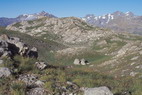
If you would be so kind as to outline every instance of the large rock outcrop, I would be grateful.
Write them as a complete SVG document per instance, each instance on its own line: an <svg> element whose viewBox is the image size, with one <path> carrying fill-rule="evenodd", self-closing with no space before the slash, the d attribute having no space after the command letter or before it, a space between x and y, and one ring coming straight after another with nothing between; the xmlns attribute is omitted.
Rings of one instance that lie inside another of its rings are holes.
<svg viewBox="0 0 142 95"><path fill-rule="evenodd" d="M37 48L34 47L30 49L29 48L26 44L21 41L20 38L14 37L10 37L7 35L4 34L0 36L0 57L5 57L6 56L13 57L13 56L18 54L22 56L32 57L37 58L38 56Z"/></svg>

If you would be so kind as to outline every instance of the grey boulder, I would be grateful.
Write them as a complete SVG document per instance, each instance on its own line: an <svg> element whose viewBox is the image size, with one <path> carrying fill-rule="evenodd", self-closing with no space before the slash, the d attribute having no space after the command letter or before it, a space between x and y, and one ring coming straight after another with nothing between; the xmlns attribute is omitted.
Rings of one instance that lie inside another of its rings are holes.
<svg viewBox="0 0 142 95"><path fill-rule="evenodd" d="M48 65L44 62L35 62L36 67L41 70L45 69L47 66Z"/></svg>
<svg viewBox="0 0 142 95"><path fill-rule="evenodd" d="M113 95L113 94L109 89L108 87L104 86L101 87L89 88L84 89L84 95Z"/></svg>
<svg viewBox="0 0 142 95"><path fill-rule="evenodd" d="M5 67L0 67L0 78L3 77L7 77L11 75L11 73L9 69Z"/></svg>

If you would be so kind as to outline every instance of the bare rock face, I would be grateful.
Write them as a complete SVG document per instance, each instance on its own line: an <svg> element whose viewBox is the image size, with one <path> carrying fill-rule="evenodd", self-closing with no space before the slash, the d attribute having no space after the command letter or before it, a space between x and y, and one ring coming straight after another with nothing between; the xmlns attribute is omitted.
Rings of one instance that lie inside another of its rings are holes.
<svg viewBox="0 0 142 95"><path fill-rule="evenodd" d="M11 75L11 73L9 69L5 67L0 67L0 78L3 77L7 77Z"/></svg>
<svg viewBox="0 0 142 95"><path fill-rule="evenodd" d="M38 69L42 70L46 68L47 66L48 65L44 62L36 62L35 64Z"/></svg>
<svg viewBox="0 0 142 95"><path fill-rule="evenodd" d="M86 88L84 91L84 95L113 95L113 93L107 88L109 87L101 86L103 87L90 88Z"/></svg>

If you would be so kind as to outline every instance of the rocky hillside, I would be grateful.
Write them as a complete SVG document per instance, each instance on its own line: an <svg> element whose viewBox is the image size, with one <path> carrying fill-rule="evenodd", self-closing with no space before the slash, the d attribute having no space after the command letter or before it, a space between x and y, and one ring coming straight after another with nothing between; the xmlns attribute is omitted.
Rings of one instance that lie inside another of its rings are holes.
<svg viewBox="0 0 142 95"><path fill-rule="evenodd" d="M44 18L32 21L24 21L20 23L13 24L6 27L8 28L5 29L9 30L18 31L22 33L25 33L32 36L39 36L45 39L49 35L52 39L64 42L65 43L72 44L76 44L87 43L91 41L91 40L98 39L101 37L107 37L107 36L112 34L111 32L106 30L107 29L95 28L94 28L83 21L81 19L73 17L61 18L50 18L46 17Z"/></svg>
<svg viewBox="0 0 142 95"><path fill-rule="evenodd" d="M125 13L118 11L115 12L110 14L108 14L101 16L96 16L92 14L88 15L84 16L86 17L81 18L89 24L96 26L108 28L115 30L117 32L127 32L137 34L142 34L142 27L141 29L142 25L141 27L142 23L142 18L141 16L137 16L132 13L133 12L127 12Z"/></svg>
<svg viewBox="0 0 142 95"><path fill-rule="evenodd" d="M44 11L41 11L43 12L32 14L25 14L19 15L19 16L15 18L11 18L1 17L0 20L0 26L4 26L4 27L13 23L24 21L33 20L44 17L55 17L55 18L57 17Z"/></svg>

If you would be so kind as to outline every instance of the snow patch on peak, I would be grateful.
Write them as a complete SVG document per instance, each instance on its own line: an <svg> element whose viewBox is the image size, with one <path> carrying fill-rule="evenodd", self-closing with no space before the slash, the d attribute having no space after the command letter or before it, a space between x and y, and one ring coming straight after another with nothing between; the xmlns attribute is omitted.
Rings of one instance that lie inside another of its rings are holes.
<svg viewBox="0 0 142 95"><path fill-rule="evenodd" d="M133 16L135 15L131 12L129 11L124 14L127 16Z"/></svg>

